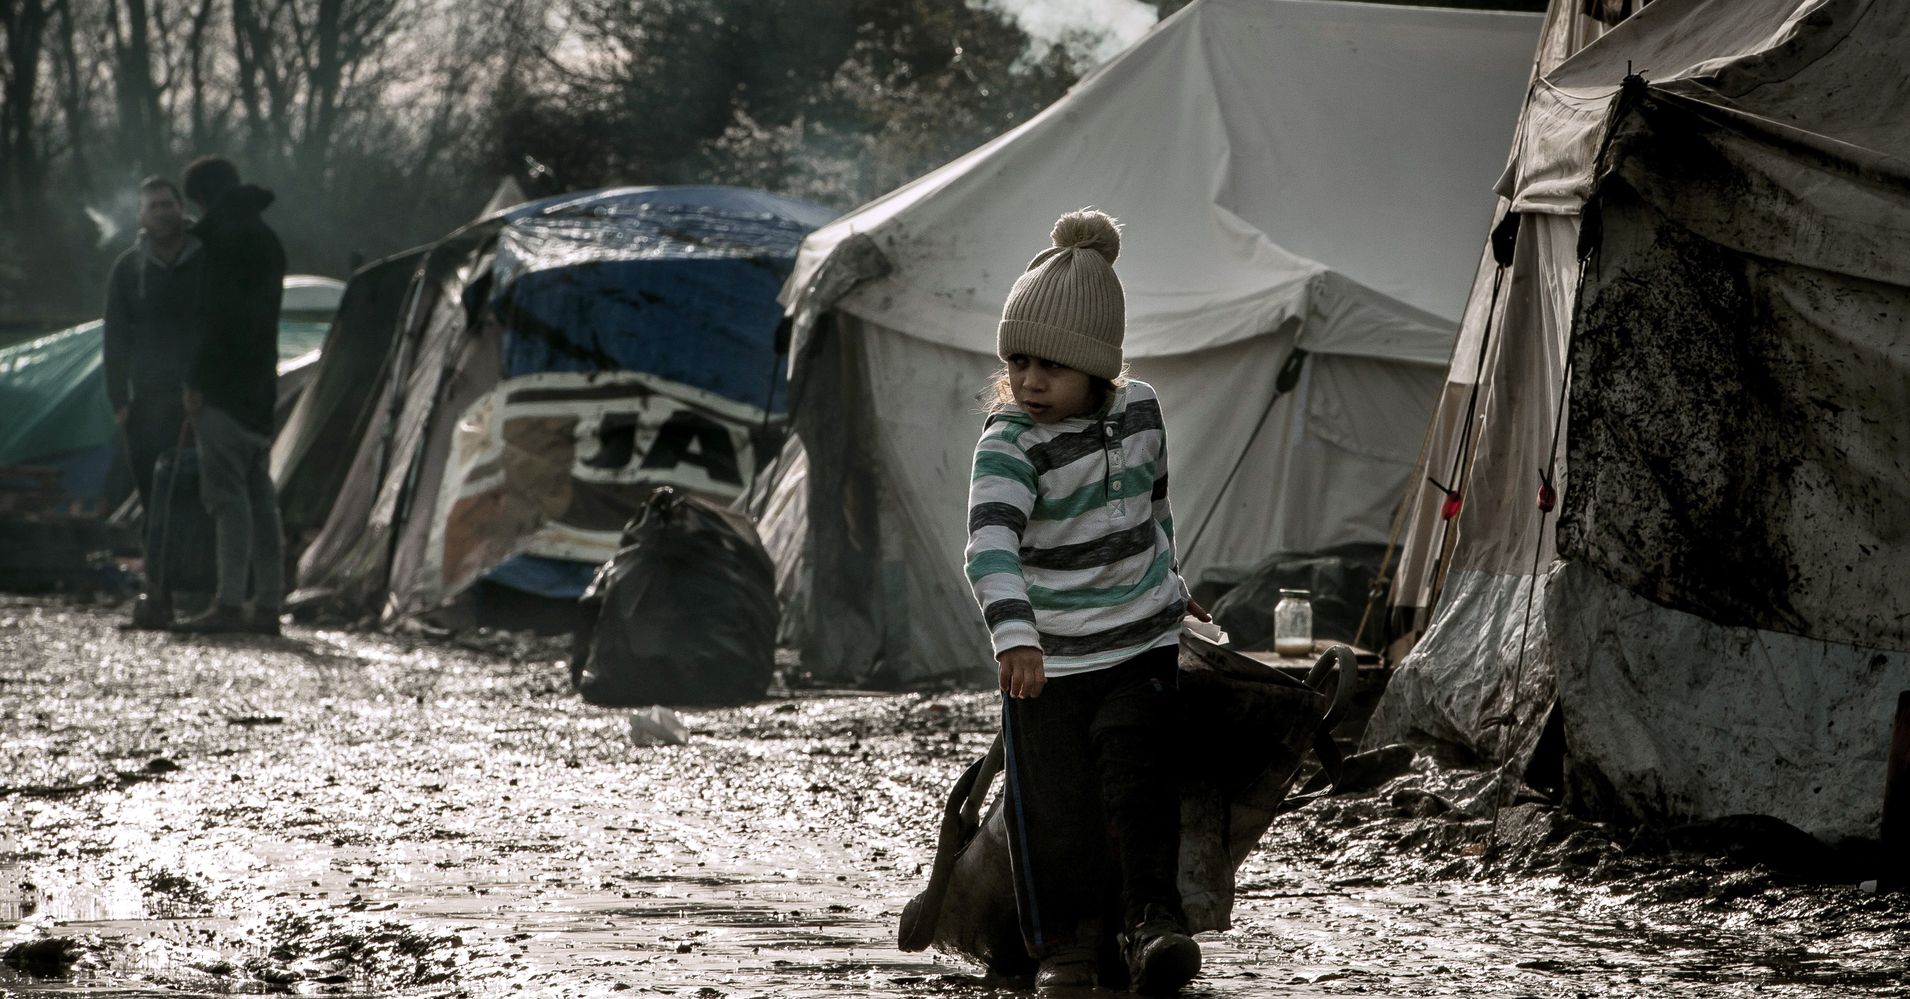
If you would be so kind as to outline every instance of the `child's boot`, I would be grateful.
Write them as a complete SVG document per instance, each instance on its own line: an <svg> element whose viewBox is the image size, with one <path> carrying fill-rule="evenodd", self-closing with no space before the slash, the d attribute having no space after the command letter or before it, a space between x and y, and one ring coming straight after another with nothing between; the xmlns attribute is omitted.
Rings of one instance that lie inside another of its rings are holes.
<svg viewBox="0 0 1910 999"><path fill-rule="evenodd" d="M1160 909L1150 905L1143 919L1121 936L1121 952L1129 970L1131 990L1144 995L1168 995L1177 991L1198 974L1201 964L1201 954L1197 943L1186 932L1181 922Z"/></svg>
<svg viewBox="0 0 1910 999"><path fill-rule="evenodd" d="M1092 988L1096 983L1094 949L1087 946L1066 946L1058 949L1040 961L1035 981L1037 989Z"/></svg>

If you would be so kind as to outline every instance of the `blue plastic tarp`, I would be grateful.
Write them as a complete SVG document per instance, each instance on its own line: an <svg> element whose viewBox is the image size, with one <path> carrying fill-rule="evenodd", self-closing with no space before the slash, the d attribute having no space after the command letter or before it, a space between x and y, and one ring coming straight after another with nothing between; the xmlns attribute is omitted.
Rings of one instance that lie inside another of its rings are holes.
<svg viewBox="0 0 1910 999"><path fill-rule="evenodd" d="M787 414L786 360L775 344L782 311L776 299L806 235L837 216L832 209L747 189L707 186L619 189L546 199L509 209L497 241L489 282L475 282L467 292L466 306L488 305L502 323L500 379L557 373L635 372L711 394L773 418ZM546 597L568 600L580 596L597 567L592 563L526 554L511 557L482 574L490 582Z"/></svg>
<svg viewBox="0 0 1910 999"><path fill-rule="evenodd" d="M777 413L785 412L784 365L774 346L781 311L775 295L791 269L804 235L835 217L833 210L756 191L724 187L626 188L536 202L512 210L497 245L490 302L504 323L503 377L553 371L631 370L644 372Z"/></svg>
<svg viewBox="0 0 1910 999"><path fill-rule="evenodd" d="M598 568L597 564L519 554L482 574L486 581L542 597L567 600L578 598L588 586Z"/></svg>

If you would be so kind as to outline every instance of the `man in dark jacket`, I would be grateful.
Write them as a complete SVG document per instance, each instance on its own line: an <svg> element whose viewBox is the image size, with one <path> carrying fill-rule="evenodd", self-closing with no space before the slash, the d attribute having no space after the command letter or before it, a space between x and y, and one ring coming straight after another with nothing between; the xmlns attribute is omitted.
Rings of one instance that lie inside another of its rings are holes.
<svg viewBox="0 0 1910 999"><path fill-rule="evenodd" d="M170 179L154 176L140 183L138 218L140 230L134 246L117 259L108 280L104 313L103 360L108 396L125 437L130 466L143 508L151 512L154 464L161 451L177 444L184 418L181 395L185 370L193 355L202 318L200 308L205 256L199 239L188 231L183 196Z"/></svg>
<svg viewBox="0 0 1910 999"><path fill-rule="evenodd" d="M274 198L268 190L242 183L236 166L221 157L201 157L189 165L184 176L185 195L203 209L201 221L190 230L205 246L204 331L185 376L184 406L198 442L202 498L215 523L218 575L215 603L207 612L180 622L177 630L199 633L242 631L276 634L283 587L283 545L269 463L275 401L278 321L286 263L280 240L259 216ZM249 585L253 600L250 614L244 608Z"/></svg>

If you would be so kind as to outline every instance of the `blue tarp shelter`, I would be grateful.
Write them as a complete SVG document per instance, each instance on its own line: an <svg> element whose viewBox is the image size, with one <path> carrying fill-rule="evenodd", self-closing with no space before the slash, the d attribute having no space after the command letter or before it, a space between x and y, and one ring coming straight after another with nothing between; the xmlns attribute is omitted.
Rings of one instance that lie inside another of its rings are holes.
<svg viewBox="0 0 1910 999"><path fill-rule="evenodd" d="M500 211L455 232L421 253L352 462L329 516L300 562L299 586L345 613L402 616L441 608L482 579L550 597L577 597L595 566L614 553L620 530L648 490L663 483L723 502L740 495L780 441L787 400L776 297L804 236L835 217L830 209L749 189L695 186L615 189L547 198Z"/></svg>

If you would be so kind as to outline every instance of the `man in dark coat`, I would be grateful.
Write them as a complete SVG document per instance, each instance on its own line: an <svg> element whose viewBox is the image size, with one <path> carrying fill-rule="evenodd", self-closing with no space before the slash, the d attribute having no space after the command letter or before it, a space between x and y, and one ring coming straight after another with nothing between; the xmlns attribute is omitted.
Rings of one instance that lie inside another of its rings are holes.
<svg viewBox="0 0 1910 999"><path fill-rule="evenodd" d="M151 512L154 464L161 451L177 444L184 419L181 395L186 368L193 355L203 318L200 312L205 255L199 239L188 231L183 196L171 180L154 175L140 183L138 217L140 231L134 245L116 260L108 280L104 312L103 359L108 397L124 435L131 469L142 506Z"/></svg>
<svg viewBox="0 0 1910 999"><path fill-rule="evenodd" d="M184 405L198 443L202 499L215 524L218 579L215 603L206 613L179 622L178 630L199 633L242 631L277 634L283 587L283 543L269 464L275 402L278 322L286 263L282 244L260 215L274 200L270 191L241 182L237 167L221 157L201 157L188 166L184 176L185 195L203 209L202 219L191 231L205 246L204 331L185 378ZM248 586L253 599L250 612L245 608Z"/></svg>
<svg viewBox="0 0 1910 999"><path fill-rule="evenodd" d="M139 232L134 245L116 261L108 279L104 312L102 357L107 391L125 446L125 453L143 509L151 516L158 506L154 494L155 463L163 451L178 444L185 417L181 398L185 371L194 354L203 320L201 309L205 254L198 238L189 233L184 201L178 187L165 177L152 176L139 184ZM164 587L149 586L134 608L132 627L164 629L172 623L171 595ZM148 553L147 582L151 584L160 572Z"/></svg>

